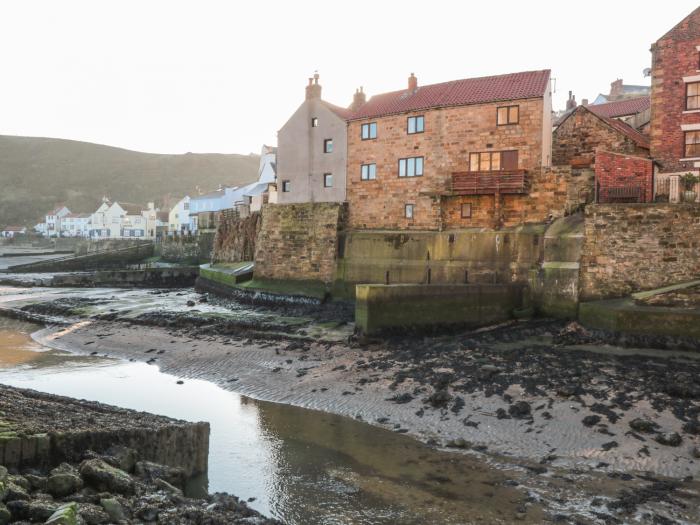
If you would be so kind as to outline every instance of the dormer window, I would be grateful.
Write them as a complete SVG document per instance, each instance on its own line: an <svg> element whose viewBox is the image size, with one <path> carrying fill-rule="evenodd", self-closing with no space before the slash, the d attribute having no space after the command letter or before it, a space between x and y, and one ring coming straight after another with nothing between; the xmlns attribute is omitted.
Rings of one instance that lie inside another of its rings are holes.
<svg viewBox="0 0 700 525"><path fill-rule="evenodd" d="M311 127L318 127L319 122L317 117L313 117L311 120Z"/></svg>
<svg viewBox="0 0 700 525"><path fill-rule="evenodd" d="M407 124L407 133L410 134L420 133L424 132L424 116L414 116L412 117L408 117Z"/></svg>

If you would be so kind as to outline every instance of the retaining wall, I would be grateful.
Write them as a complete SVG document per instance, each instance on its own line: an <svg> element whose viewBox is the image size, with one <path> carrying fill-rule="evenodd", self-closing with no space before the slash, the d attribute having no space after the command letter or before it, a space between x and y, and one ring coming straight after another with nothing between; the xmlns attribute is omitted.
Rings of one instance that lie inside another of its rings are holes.
<svg viewBox="0 0 700 525"><path fill-rule="evenodd" d="M261 212L252 212L249 216L242 218L236 215L232 216L223 216L220 221L213 242L212 263L233 263L253 260L255 256L256 239L262 224Z"/></svg>

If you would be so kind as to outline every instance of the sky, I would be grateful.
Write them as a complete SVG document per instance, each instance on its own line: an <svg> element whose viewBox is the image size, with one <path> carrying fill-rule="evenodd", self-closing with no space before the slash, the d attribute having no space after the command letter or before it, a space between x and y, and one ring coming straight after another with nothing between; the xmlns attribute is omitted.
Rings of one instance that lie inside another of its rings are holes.
<svg viewBox="0 0 700 525"><path fill-rule="evenodd" d="M157 153L211 152L248 154L259 152L262 144L276 144L276 132L303 101L307 78L319 71L324 100L347 107L356 88L362 86L368 95L405 88L409 74L415 72L420 85L485 75L549 68L555 81L554 109L562 108L571 89L579 100L608 92L610 83L620 77L628 84L649 84L642 71L650 65L650 45L698 6L693 0L654 1L592 0L585 2L491 0L487 2L424 0L278 1L190 0L0 0L0 134L67 138Z"/></svg>

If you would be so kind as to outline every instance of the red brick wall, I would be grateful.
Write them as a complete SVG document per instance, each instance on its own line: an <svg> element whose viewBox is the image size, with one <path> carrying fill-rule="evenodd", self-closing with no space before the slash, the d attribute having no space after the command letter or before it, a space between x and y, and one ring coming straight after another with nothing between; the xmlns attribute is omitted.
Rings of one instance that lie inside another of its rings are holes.
<svg viewBox="0 0 700 525"><path fill-rule="evenodd" d="M696 46L700 45L700 7L668 33L652 45L652 84L651 107L651 155L660 164L660 172L667 173L686 171L693 167L693 162L683 162L679 160L684 157L684 136L681 124L700 124L700 112L685 113L685 84L682 77L697 75L700 68L699 55Z"/></svg>
<svg viewBox="0 0 700 525"><path fill-rule="evenodd" d="M608 125L598 117L584 107L580 106L554 131L552 151L553 165L592 165L596 149L602 146L605 150L636 155L648 155L648 150L640 147L630 138L626 135Z"/></svg>
<svg viewBox="0 0 700 525"><path fill-rule="evenodd" d="M543 99L529 99L509 102L448 108L349 122L348 131L347 200L349 204L349 227L360 229L399 229L436 230L440 228L442 199L438 194L450 190L452 172L467 171L470 152L498 151L518 149L519 169L532 170L541 167L543 151ZM422 177L398 178L398 160L402 158L424 156L424 173ZM513 104L520 105L518 125L496 126L497 107ZM406 133L407 117L413 115L425 115L425 132L411 135ZM368 122L377 122L377 139L361 141L361 125ZM373 181L361 181L361 164L376 163L378 177ZM415 204L414 220L404 218L404 206L408 203Z"/></svg>
<svg viewBox="0 0 700 525"><path fill-rule="evenodd" d="M613 153L601 150L596 153L595 162L595 176L598 189L598 203L614 202L615 189L631 188L636 186L640 188L640 199L636 202L653 202L653 163L651 159L646 158ZM618 193L617 198L621 198Z"/></svg>

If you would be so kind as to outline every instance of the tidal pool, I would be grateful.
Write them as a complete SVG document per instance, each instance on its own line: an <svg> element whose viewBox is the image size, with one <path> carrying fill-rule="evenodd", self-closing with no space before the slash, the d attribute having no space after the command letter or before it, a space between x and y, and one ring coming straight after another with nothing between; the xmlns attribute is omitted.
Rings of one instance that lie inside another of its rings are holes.
<svg viewBox="0 0 700 525"><path fill-rule="evenodd" d="M507 485L505 474L473 458L433 450L408 437L336 415L251 399L223 389L209 382L189 379L178 385L178 378L160 372L155 366L57 351L44 347L30 337L36 325L0 318L0 383L78 398L82 398L192 421L208 421L211 426L209 469L209 492L225 491L245 499L254 498L250 505L263 513L296 525L331 524L445 524L510 522L523 501L524 494ZM523 522L539 522L542 516L539 507L532 506Z"/></svg>

